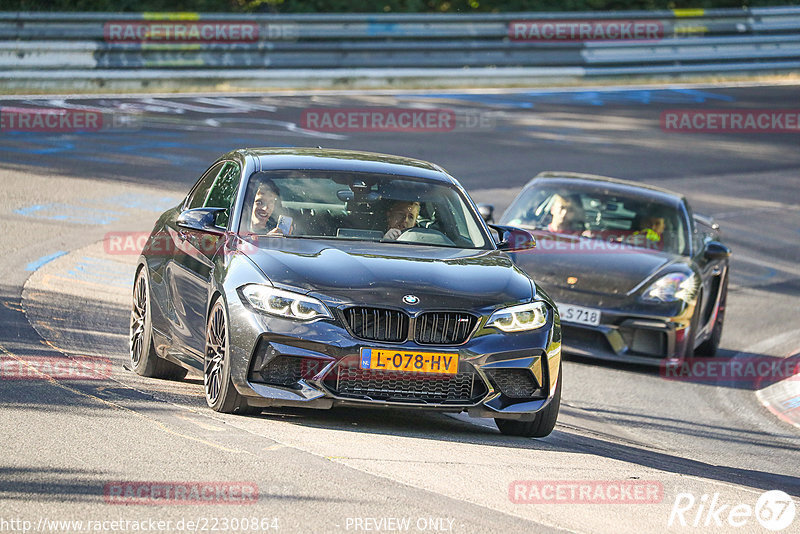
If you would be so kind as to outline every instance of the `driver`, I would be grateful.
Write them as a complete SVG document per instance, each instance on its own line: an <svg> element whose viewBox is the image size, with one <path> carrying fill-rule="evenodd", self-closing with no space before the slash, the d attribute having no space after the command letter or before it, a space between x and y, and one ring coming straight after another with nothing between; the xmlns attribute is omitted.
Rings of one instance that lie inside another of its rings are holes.
<svg viewBox="0 0 800 534"><path fill-rule="evenodd" d="M564 234L575 233L579 233L585 231L583 209L581 205L580 198L566 195L556 194L552 197L550 212L551 220L546 229L553 233L560 233Z"/></svg>
<svg viewBox="0 0 800 534"><path fill-rule="evenodd" d="M386 224L387 230L384 235L384 239L395 240L399 237L402 232L415 226L420 210L420 203L415 201L414 202L404 201L394 201L390 203L386 213Z"/></svg>
<svg viewBox="0 0 800 534"><path fill-rule="evenodd" d="M277 227L276 206L279 202L279 190L273 181L267 179L259 183L257 187L253 202L253 206L251 214L249 218L249 232L256 234L265 234L271 236L278 236L283 235L281 229Z"/></svg>

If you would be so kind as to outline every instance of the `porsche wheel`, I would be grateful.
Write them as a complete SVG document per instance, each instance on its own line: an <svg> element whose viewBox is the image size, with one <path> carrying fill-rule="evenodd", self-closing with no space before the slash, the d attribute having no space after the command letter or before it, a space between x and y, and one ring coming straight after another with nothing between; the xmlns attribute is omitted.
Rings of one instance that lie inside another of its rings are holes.
<svg viewBox="0 0 800 534"><path fill-rule="evenodd" d="M717 313L712 331L710 337L695 349L698 355L711 357L715 356L719 346L721 338L725 314L728 283L728 278L726 274L720 290L721 291Z"/></svg>

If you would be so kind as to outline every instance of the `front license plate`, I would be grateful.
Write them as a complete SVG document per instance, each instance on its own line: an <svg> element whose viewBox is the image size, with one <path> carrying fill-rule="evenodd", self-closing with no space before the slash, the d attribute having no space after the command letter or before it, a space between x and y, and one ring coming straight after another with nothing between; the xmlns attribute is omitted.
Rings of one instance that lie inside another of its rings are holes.
<svg viewBox="0 0 800 534"><path fill-rule="evenodd" d="M398 371L424 373L439 373L456 374L458 370L458 354L452 353L441 353L383 349L361 348L360 368L373 370Z"/></svg>
<svg viewBox="0 0 800 534"><path fill-rule="evenodd" d="M601 312L599 310L578 306L563 304L557 304L561 320L561 321L587 325L592 326L598 326L600 323Z"/></svg>

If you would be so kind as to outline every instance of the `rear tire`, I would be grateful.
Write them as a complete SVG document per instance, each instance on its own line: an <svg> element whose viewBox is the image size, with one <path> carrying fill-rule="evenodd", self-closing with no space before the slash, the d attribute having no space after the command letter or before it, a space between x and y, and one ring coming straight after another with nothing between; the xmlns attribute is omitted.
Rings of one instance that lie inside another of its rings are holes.
<svg viewBox="0 0 800 534"><path fill-rule="evenodd" d="M256 414L261 412L261 408L249 406L245 397L239 394L231 380L230 357L230 340L227 315L223 299L219 297L211 308L207 323L204 363L204 387L207 404L215 411L225 413L250 414Z"/></svg>
<svg viewBox="0 0 800 534"><path fill-rule="evenodd" d="M553 399L544 409L537 413L535 419L528 421L523 421L495 418L495 422L501 433L507 435L539 438L548 436L554 429L557 419L560 407L562 383L563 379L561 369L561 365L559 365L558 381Z"/></svg>
<svg viewBox="0 0 800 534"><path fill-rule="evenodd" d="M711 357L715 356L719 347L722 333L726 306L728 283L727 273L722 283L718 309L716 319L710 337L696 348L696 353L700 356L704 356Z"/></svg>
<svg viewBox="0 0 800 534"><path fill-rule="evenodd" d="M153 340L149 284L146 271L146 266L142 266L138 272L135 280L129 334L129 351L131 366L134 372L142 376L165 379L179 380L185 377L187 370L158 356L154 348Z"/></svg>

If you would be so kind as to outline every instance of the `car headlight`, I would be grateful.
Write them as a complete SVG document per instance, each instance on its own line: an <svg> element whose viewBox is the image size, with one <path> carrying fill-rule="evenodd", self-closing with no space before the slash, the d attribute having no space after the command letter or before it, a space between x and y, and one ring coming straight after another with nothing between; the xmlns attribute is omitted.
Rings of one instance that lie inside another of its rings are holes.
<svg viewBox="0 0 800 534"><path fill-rule="evenodd" d="M252 307L269 314L285 318L307 321L322 318L332 318L331 314L325 305L317 299L301 294L278 289L270 286L255 284L251 284L241 287L240 291L242 295Z"/></svg>
<svg viewBox="0 0 800 534"><path fill-rule="evenodd" d="M544 302L538 301L501 309L494 312L489 319L487 326L495 327L505 332L514 332L534 330L539 328L546 324L547 318L547 307Z"/></svg>
<svg viewBox="0 0 800 534"><path fill-rule="evenodd" d="M671 273L661 277L649 286L643 294L642 299L646 301L659 302L674 302L681 300L688 303L694 299L696 295L698 287L698 282L696 277L693 273L688 275L683 273Z"/></svg>

